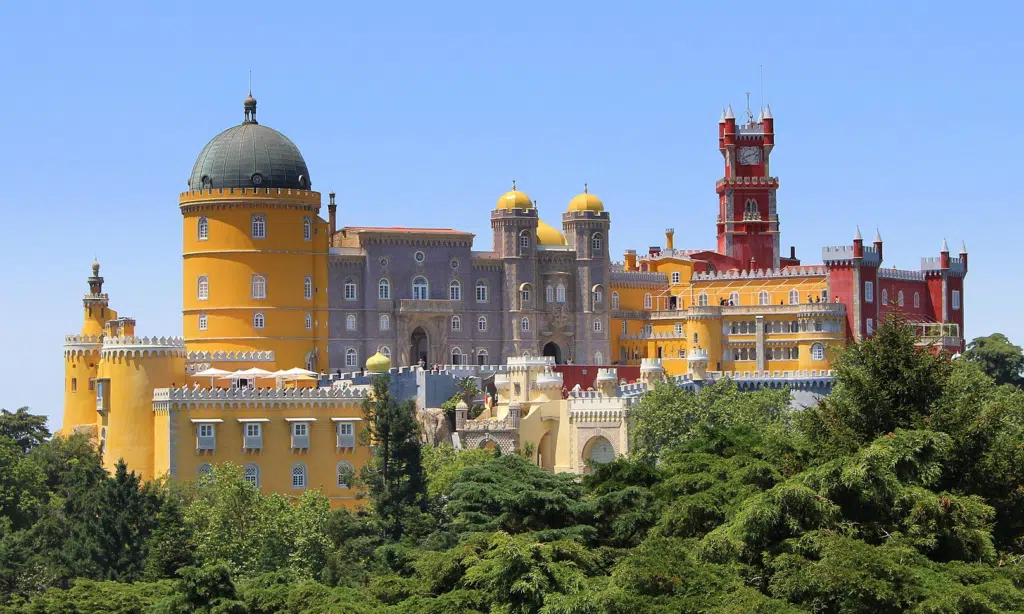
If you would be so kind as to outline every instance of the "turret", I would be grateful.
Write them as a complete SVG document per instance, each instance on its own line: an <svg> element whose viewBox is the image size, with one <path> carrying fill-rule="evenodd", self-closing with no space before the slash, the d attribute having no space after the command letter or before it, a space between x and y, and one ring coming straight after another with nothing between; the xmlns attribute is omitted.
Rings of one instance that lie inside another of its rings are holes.
<svg viewBox="0 0 1024 614"><path fill-rule="evenodd" d="M697 348L690 351L688 357L688 361L689 371L694 381L705 381L708 364L708 350Z"/></svg>
<svg viewBox="0 0 1024 614"><path fill-rule="evenodd" d="M940 269L944 270L948 270L950 266L949 248L945 238L944 237L942 244L940 255Z"/></svg>
<svg viewBox="0 0 1024 614"><path fill-rule="evenodd" d="M460 400L456 406L455 412L456 428L457 431L462 431L465 427L465 423L468 417L468 405L464 400Z"/></svg>
<svg viewBox="0 0 1024 614"><path fill-rule="evenodd" d="M598 373L595 379L595 388L604 396L615 396L615 392L617 384L617 368L599 368Z"/></svg>
<svg viewBox="0 0 1024 614"><path fill-rule="evenodd" d="M666 244L666 250L670 251L674 249L674 229L670 228L665 230Z"/></svg>
<svg viewBox="0 0 1024 614"><path fill-rule="evenodd" d="M962 262L965 273L968 269L968 254L965 242L962 242L961 250L959 255Z"/></svg>
<svg viewBox="0 0 1024 614"><path fill-rule="evenodd" d="M769 155L774 145L774 120L771 112L770 105L767 105L761 119L764 136L765 153Z"/></svg>
<svg viewBox="0 0 1024 614"><path fill-rule="evenodd" d="M636 250L632 249L625 250L624 259L624 271L637 271L637 255Z"/></svg>
<svg viewBox="0 0 1024 614"><path fill-rule="evenodd" d="M853 257L856 259L863 259L863 240L859 226L857 226L854 237L853 242Z"/></svg>
<svg viewBox="0 0 1024 614"><path fill-rule="evenodd" d="M661 359L653 358L644 358L641 360L640 375L640 381L653 388L657 382L665 381L665 373Z"/></svg>
<svg viewBox="0 0 1024 614"><path fill-rule="evenodd" d="M879 260L883 260L883 243L879 231L876 227L876 233L873 241L873 245L878 254Z"/></svg>
<svg viewBox="0 0 1024 614"><path fill-rule="evenodd" d="M735 144L736 136L736 122L734 113L731 104L728 106L724 116L725 122L723 129L723 144L727 147Z"/></svg>

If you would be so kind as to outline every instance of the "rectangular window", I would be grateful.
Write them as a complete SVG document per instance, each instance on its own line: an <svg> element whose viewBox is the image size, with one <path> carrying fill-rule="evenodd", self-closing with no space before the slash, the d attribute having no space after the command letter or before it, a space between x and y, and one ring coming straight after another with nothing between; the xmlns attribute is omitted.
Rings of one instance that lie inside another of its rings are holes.
<svg viewBox="0 0 1024 614"><path fill-rule="evenodd" d="M202 450L211 451L215 450L215 443L214 424L199 424L197 428L197 450Z"/></svg>
<svg viewBox="0 0 1024 614"><path fill-rule="evenodd" d="M77 378L71 378L71 392L76 392L77 390Z"/></svg>
<svg viewBox="0 0 1024 614"><path fill-rule="evenodd" d="M676 323L674 327L674 331L677 336L682 335L683 333L683 327L682 323Z"/></svg>
<svg viewBox="0 0 1024 614"><path fill-rule="evenodd" d="M245 430L244 445L245 449L253 450L262 448L261 424L257 423L245 423Z"/></svg>
<svg viewBox="0 0 1024 614"><path fill-rule="evenodd" d="M874 297L873 286L873 282L867 280L864 284L864 301L867 303L873 303Z"/></svg>
<svg viewBox="0 0 1024 614"><path fill-rule="evenodd" d="M352 422L339 422L337 428L337 447L342 448L355 448L354 428Z"/></svg>
<svg viewBox="0 0 1024 614"><path fill-rule="evenodd" d="M680 283L680 279L681 277L679 272L672 272L671 275L671 283L674 284L678 284Z"/></svg>
<svg viewBox="0 0 1024 614"><path fill-rule="evenodd" d="M303 239L307 241L311 241L312 231L312 222L311 217L307 216L303 218Z"/></svg>
<svg viewBox="0 0 1024 614"><path fill-rule="evenodd" d="M309 449L309 443L308 424L302 422L292 423L292 448L305 449Z"/></svg>
<svg viewBox="0 0 1024 614"><path fill-rule="evenodd" d="M479 303L486 303L488 300L488 286L479 283L476 287L476 301Z"/></svg>
<svg viewBox="0 0 1024 614"><path fill-rule="evenodd" d="M952 310L960 310L960 290L952 290Z"/></svg>
<svg viewBox="0 0 1024 614"><path fill-rule="evenodd" d="M304 279L303 292L305 300L312 300L312 280L310 276L305 276Z"/></svg>
<svg viewBox="0 0 1024 614"><path fill-rule="evenodd" d="M866 321L866 334L869 336L873 335L874 331L873 323L873 319L869 318Z"/></svg>

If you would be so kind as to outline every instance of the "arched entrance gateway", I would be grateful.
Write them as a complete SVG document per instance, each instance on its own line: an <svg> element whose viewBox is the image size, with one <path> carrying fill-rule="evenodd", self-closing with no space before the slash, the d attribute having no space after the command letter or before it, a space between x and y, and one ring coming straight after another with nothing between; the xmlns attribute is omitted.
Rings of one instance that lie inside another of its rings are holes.
<svg viewBox="0 0 1024 614"><path fill-rule="evenodd" d="M411 343L410 360L410 364L414 365L419 363L421 360L425 363L429 363L428 349L429 347L427 334L422 327L417 327L412 333L410 339Z"/></svg>
<svg viewBox="0 0 1024 614"><path fill-rule="evenodd" d="M543 349L543 356L548 357L553 357L556 364L563 364L561 353L561 350L557 343L553 342L548 342Z"/></svg>

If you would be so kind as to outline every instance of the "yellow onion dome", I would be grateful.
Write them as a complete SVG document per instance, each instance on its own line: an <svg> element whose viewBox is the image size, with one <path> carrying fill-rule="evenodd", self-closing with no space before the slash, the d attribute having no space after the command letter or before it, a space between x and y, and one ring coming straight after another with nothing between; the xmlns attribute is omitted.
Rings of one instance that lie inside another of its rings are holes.
<svg viewBox="0 0 1024 614"><path fill-rule="evenodd" d="M533 203L529 196L517 189L514 180L512 190L502 195L498 200L495 209L502 210L521 209L525 210L534 209Z"/></svg>
<svg viewBox="0 0 1024 614"><path fill-rule="evenodd" d="M542 220L538 219L538 225L536 233L538 245L551 246L566 246L567 242L562 232L553 227Z"/></svg>
<svg viewBox="0 0 1024 614"><path fill-rule="evenodd" d="M391 359L384 355L379 351L366 360L366 369L368 372L379 373L386 373L391 369L392 365Z"/></svg>
<svg viewBox="0 0 1024 614"><path fill-rule="evenodd" d="M583 193L578 195L571 200L568 207L568 211L592 211L598 213L604 211L604 207L602 201L597 197L589 192L585 184L585 189Z"/></svg>

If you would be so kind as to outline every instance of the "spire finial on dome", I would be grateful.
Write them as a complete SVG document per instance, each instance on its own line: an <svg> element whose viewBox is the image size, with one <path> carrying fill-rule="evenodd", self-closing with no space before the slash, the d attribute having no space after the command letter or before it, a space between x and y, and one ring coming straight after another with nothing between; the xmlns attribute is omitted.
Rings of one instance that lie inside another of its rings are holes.
<svg viewBox="0 0 1024 614"><path fill-rule="evenodd" d="M92 269L93 275L94 277L99 275L100 265L99 260L98 262L98 257L94 257L94 261L92 263Z"/></svg>
<svg viewBox="0 0 1024 614"><path fill-rule="evenodd" d="M516 191L517 190L515 177L512 180L512 191Z"/></svg>
<svg viewBox="0 0 1024 614"><path fill-rule="evenodd" d="M854 241L858 241L862 240L862 237L859 225L857 225L854 237Z"/></svg>
<svg viewBox="0 0 1024 614"><path fill-rule="evenodd" d="M251 71L249 71L249 93L243 104L244 110L244 123L256 123L256 112L257 100L252 96L251 85Z"/></svg>
<svg viewBox="0 0 1024 614"><path fill-rule="evenodd" d="M589 183L585 182L584 187L584 192L585 194L589 193L588 190L588 184Z"/></svg>
<svg viewBox="0 0 1024 614"><path fill-rule="evenodd" d="M949 248L946 240L944 237L941 249L941 253L947 253L949 252Z"/></svg>

